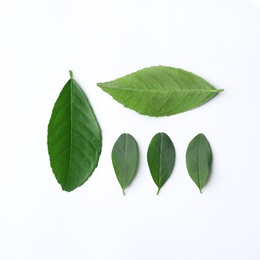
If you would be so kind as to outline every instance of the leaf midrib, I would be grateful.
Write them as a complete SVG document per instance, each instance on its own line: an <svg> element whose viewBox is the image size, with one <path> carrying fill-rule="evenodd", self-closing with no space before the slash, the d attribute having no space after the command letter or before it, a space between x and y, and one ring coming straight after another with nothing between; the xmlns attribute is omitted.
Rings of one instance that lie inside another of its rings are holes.
<svg viewBox="0 0 260 260"><path fill-rule="evenodd" d="M124 142L123 155L123 192L124 194L124 189L126 188L125 184L126 186L125 182L126 174L125 170L126 172L126 152L127 140L127 136L126 134Z"/></svg>
<svg viewBox="0 0 260 260"><path fill-rule="evenodd" d="M198 173L199 187L201 193L202 187L201 183L200 170L200 159L201 145L201 137L199 140L198 150L197 157L197 163L198 161L197 166Z"/></svg>
<svg viewBox="0 0 260 260"><path fill-rule="evenodd" d="M73 108L74 93L73 92L73 80L71 77L70 82L71 80L70 89L70 121L71 119L70 128L70 146L69 150L70 148L69 158L70 156L69 161L69 166L68 171L67 178L65 186L65 189L67 189L67 185L68 183L69 177L71 173L72 155L71 157L72 151L72 145L73 147L72 142L73 138L72 137L72 131L73 127L72 126L73 118L72 114Z"/></svg>
<svg viewBox="0 0 260 260"><path fill-rule="evenodd" d="M159 172L159 186L158 193L159 193L161 186L161 180L162 166L162 153L163 149L162 144L163 146L163 142L162 138L163 140L163 136L164 135L160 134L161 138L160 139L160 157Z"/></svg>
<svg viewBox="0 0 260 260"><path fill-rule="evenodd" d="M120 90L131 91L142 92L161 93L172 92L170 93L181 92L201 92L218 93L223 91L223 89L189 89L180 89L178 90L174 89L156 90L148 89L144 89L126 88L105 86L99 85L102 88L115 89Z"/></svg>

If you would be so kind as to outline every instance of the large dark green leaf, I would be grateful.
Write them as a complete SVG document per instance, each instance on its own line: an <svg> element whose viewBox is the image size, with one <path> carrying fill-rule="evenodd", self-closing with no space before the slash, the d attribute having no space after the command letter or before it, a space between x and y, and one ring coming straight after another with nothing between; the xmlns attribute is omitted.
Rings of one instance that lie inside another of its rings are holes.
<svg viewBox="0 0 260 260"><path fill-rule="evenodd" d="M143 69L110 82L100 83L97 84L100 88L112 96L116 100L126 107L134 110L141 114L158 117L161 116L168 116L190 110L201 105L215 96L218 92L223 91L216 89L202 78L184 70L170 67L160 66L155 66Z"/></svg>
<svg viewBox="0 0 260 260"><path fill-rule="evenodd" d="M138 147L136 142L134 138L129 134L123 133L125 134L120 135L120 136L115 143L112 150L112 161L113 165L118 181L120 184L122 188L123 192L123 194L125 194L125 190L131 183L136 175L138 163Z"/></svg>
<svg viewBox="0 0 260 260"><path fill-rule="evenodd" d="M175 149L173 144L171 140L167 134L163 133L157 133L152 139L149 145L147 154L147 158L150 171L153 179L158 188L158 190L157 194L159 194L161 187L163 186L170 176L172 172L174 166L175 160Z"/></svg>
<svg viewBox="0 0 260 260"><path fill-rule="evenodd" d="M54 106L48 127L48 150L50 159L50 163L54 174L58 182L64 191L71 191L82 185L92 174L92 173L97 166L100 154L101 153L102 141L101 131L98 123L91 106L86 96L81 88L72 76L72 72L70 72L71 77L62 90Z"/></svg>
<svg viewBox="0 0 260 260"><path fill-rule="evenodd" d="M211 167L212 158L212 154L210 146L208 141L204 134L199 134L193 138L189 144L187 149L186 156L186 163L188 172L190 176L195 183L198 187L200 191L201 192L209 176Z"/></svg>

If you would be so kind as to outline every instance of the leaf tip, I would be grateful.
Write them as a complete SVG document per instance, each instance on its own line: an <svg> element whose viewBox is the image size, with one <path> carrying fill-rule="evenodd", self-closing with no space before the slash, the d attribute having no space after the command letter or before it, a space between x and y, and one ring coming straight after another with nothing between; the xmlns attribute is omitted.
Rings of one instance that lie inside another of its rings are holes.
<svg viewBox="0 0 260 260"><path fill-rule="evenodd" d="M156 194L157 195L159 195L160 189L159 187L158 190Z"/></svg>
<svg viewBox="0 0 260 260"><path fill-rule="evenodd" d="M104 83L99 83L101 82L95 84L102 89L103 89L104 85Z"/></svg>
<svg viewBox="0 0 260 260"><path fill-rule="evenodd" d="M70 76L71 80L73 77L73 73L70 69L69 71Z"/></svg>

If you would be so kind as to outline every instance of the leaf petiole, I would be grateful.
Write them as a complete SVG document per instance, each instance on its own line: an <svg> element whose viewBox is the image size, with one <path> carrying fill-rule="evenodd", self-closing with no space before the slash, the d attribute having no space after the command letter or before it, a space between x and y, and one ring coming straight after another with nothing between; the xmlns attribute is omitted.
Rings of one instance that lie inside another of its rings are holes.
<svg viewBox="0 0 260 260"><path fill-rule="evenodd" d="M73 79L73 72L70 70L69 69L70 79Z"/></svg>

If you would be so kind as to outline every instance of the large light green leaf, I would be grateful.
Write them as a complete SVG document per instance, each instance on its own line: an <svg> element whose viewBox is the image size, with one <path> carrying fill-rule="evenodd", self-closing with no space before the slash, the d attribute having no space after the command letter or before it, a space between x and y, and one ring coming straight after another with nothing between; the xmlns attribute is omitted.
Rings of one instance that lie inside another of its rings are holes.
<svg viewBox="0 0 260 260"><path fill-rule="evenodd" d="M138 163L138 147L136 142L134 138L129 134L123 133L125 134L120 135L120 136L115 143L112 150L112 161L113 165L118 181L122 188L124 196L125 194L125 190L131 183L136 175Z"/></svg>
<svg viewBox="0 0 260 260"><path fill-rule="evenodd" d="M204 134L199 134L193 138L190 142L187 149L186 156L186 164L188 172L191 178L198 187L200 191L202 193L202 189L207 181L210 173L212 158L212 154L210 146L208 141Z"/></svg>
<svg viewBox="0 0 260 260"><path fill-rule="evenodd" d="M70 72L71 77L62 90L54 106L48 127L48 150L50 159L50 163L54 174L58 182L64 191L71 191L82 185L92 174L98 163L102 145L102 140L101 131L98 123L91 106L86 96L81 88L72 76L72 72Z"/></svg>
<svg viewBox="0 0 260 260"><path fill-rule="evenodd" d="M190 110L199 106L214 97L217 93L223 91L216 89L202 78L184 70L163 66L156 66L143 69L110 82L100 83L97 84L100 88L112 96L116 100L128 108L132 109L141 114L158 117L161 116L168 116Z"/></svg>
<svg viewBox="0 0 260 260"><path fill-rule="evenodd" d="M150 171L153 179L158 188L158 190L157 194L159 194L160 190L162 187L166 182L172 173L173 168L175 163L175 149L173 144L170 138L167 134L163 133L157 133L152 139L149 145L147 155L147 159Z"/></svg>

